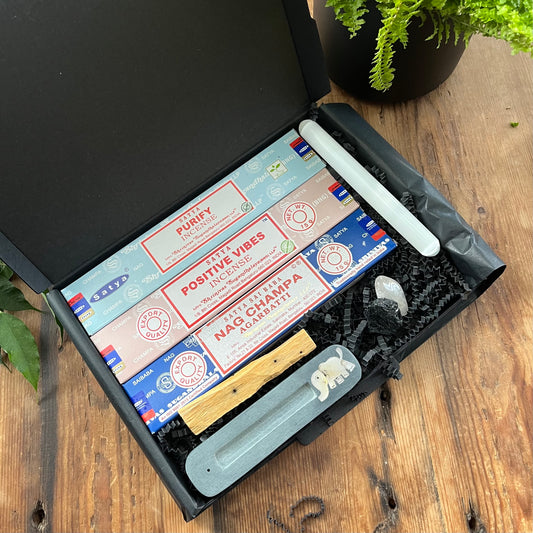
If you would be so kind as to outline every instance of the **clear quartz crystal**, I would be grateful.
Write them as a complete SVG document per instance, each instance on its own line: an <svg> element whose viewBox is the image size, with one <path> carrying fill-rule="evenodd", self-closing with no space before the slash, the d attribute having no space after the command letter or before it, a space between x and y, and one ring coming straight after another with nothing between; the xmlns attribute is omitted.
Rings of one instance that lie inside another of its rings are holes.
<svg viewBox="0 0 533 533"><path fill-rule="evenodd" d="M404 292L400 284L395 280L386 276L381 275L376 277L375 284L376 297L389 299L395 301L398 305L400 313L403 317L407 314L408 306Z"/></svg>

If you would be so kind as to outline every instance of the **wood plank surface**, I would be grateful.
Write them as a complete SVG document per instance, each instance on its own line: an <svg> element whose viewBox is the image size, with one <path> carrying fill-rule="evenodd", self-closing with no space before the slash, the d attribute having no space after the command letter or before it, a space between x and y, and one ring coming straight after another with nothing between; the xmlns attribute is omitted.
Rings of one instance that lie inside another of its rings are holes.
<svg viewBox="0 0 533 533"><path fill-rule="evenodd" d="M319 508L315 502L303 503L290 518L290 506L304 496L317 495L325 501L325 514L305 522L307 532L533 532L532 445L533 203L533 87L531 59L523 55L511 56L505 43L475 37L452 77L434 92L414 101L393 105L368 104L354 99L335 86L324 102L348 102L451 201L458 211L508 264L507 272L476 302L401 363L404 379L387 383L307 447L294 444L192 522L187 523L68 339L60 350L54 323L48 314L20 313L37 337L42 355L42 375L38 394L16 373L0 368L0 532L242 532L282 531L267 521L267 511L293 531L299 531L299 518ZM34 304L44 309L41 299L25 290Z"/></svg>

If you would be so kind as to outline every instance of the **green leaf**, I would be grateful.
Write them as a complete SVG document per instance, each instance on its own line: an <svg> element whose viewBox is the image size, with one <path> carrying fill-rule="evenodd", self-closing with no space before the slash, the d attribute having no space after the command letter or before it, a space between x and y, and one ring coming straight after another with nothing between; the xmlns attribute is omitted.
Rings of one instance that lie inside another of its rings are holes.
<svg viewBox="0 0 533 533"><path fill-rule="evenodd" d="M13 272L6 264L1 261L0 262L0 276L9 280L13 276Z"/></svg>
<svg viewBox="0 0 533 533"><path fill-rule="evenodd" d="M30 383L36 391L39 378L40 365L38 349L34 338L32 334L25 324L18 318L8 313L0 312L0 347L7 353L12 364Z"/></svg>
<svg viewBox="0 0 533 533"><path fill-rule="evenodd" d="M2 276L0 276L0 310L16 311L29 310L33 310L40 311L33 307L26 299L21 291L12 284L9 280Z"/></svg>
<svg viewBox="0 0 533 533"><path fill-rule="evenodd" d="M510 122L510 126L513 128L514 128L518 127L519 123L520 122Z"/></svg>

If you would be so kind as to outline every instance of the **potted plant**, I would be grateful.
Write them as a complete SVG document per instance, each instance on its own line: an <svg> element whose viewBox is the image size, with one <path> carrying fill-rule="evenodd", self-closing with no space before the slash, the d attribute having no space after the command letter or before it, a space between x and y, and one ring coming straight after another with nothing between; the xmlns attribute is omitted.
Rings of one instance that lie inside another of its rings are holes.
<svg viewBox="0 0 533 533"><path fill-rule="evenodd" d="M523 52L533 54L533 0L314 0L314 12L325 53L331 79L345 89L362 98L395 101L408 99L425 94L436 87L449 76L457 64L472 35L477 34L503 39L510 44L512 53Z"/></svg>

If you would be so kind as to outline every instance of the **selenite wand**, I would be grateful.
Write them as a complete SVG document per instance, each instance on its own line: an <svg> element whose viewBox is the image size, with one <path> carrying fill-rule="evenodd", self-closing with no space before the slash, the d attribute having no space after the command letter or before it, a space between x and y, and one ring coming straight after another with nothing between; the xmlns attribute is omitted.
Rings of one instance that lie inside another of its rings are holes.
<svg viewBox="0 0 533 533"><path fill-rule="evenodd" d="M302 121L299 126L300 135L352 188L394 228L421 254L429 257L437 255L440 250L440 244L438 239L376 179L317 123L308 119Z"/></svg>

